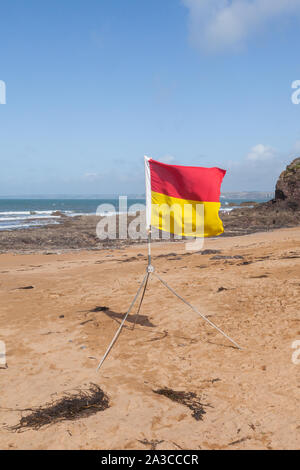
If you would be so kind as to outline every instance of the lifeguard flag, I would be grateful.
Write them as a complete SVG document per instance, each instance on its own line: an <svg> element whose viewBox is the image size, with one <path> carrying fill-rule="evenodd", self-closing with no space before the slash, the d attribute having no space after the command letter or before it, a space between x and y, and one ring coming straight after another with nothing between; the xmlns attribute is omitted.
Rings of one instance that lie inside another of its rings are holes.
<svg viewBox="0 0 300 470"><path fill-rule="evenodd" d="M220 201L220 192L222 181L227 171L219 168L191 167L165 164L146 157L145 158L146 196L146 228L155 227L160 230L181 236L202 237L217 236L224 232L222 221L219 217Z"/></svg>

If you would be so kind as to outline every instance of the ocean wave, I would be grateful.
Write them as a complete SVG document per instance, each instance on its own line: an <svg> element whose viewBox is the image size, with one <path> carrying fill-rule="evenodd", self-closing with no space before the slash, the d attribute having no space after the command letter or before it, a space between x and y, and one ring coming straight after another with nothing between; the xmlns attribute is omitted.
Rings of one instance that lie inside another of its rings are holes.
<svg viewBox="0 0 300 470"><path fill-rule="evenodd" d="M37 227L46 225L50 222L44 221L33 221L31 222L26 223L20 224L22 223L1 224L0 222L0 233L1 231L12 230L24 229L28 228ZM52 224L59 224L59 222L57 221L53 221Z"/></svg>
<svg viewBox="0 0 300 470"><path fill-rule="evenodd" d="M1 213L0 216L0 222L5 221L15 221L22 220L41 219L53 219L60 218L60 216L56 216L48 215L49 216L43 215L32 215L20 217L1 217Z"/></svg>
<svg viewBox="0 0 300 470"><path fill-rule="evenodd" d="M0 211L0 217L3 215L28 215L50 215L57 211L55 210L30 210L26 211ZM72 214L75 212L70 210L61 211L63 210L58 210L58 212L60 212L64 214Z"/></svg>
<svg viewBox="0 0 300 470"><path fill-rule="evenodd" d="M240 208L239 206L234 206L230 207L222 207L220 208L220 212L231 212L232 210Z"/></svg>

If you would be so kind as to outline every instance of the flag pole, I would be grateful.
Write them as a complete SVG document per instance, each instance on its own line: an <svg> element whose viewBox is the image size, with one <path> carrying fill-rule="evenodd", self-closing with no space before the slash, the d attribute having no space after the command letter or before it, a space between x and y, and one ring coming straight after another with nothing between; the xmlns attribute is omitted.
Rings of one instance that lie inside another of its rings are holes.
<svg viewBox="0 0 300 470"><path fill-rule="evenodd" d="M148 230L148 269L151 265L151 226Z"/></svg>
<svg viewBox="0 0 300 470"><path fill-rule="evenodd" d="M148 241L148 261L147 272L149 273L154 272L154 268L151 263L151 182L150 167L149 162L150 158L146 156L144 156L145 172L145 178L146 200L146 226Z"/></svg>

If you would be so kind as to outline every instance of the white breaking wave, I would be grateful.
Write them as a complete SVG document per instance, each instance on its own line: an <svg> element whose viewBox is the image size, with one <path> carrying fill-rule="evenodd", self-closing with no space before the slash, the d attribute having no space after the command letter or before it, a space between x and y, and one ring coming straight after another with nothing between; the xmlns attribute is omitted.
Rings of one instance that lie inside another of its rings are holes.
<svg viewBox="0 0 300 470"><path fill-rule="evenodd" d="M43 214L47 214L51 215L51 214L56 211L52 210L42 211L33 210L31 211L6 211L0 212L0 216L3 215L32 215L37 214L41 215Z"/></svg>
<svg viewBox="0 0 300 470"><path fill-rule="evenodd" d="M50 210L26 210L22 211L4 211L0 212L0 231L21 229L33 227L43 226L49 224L56 224L60 223L56 220L61 217L58 215L51 215L56 211ZM71 214L73 211L65 211Z"/></svg>
<svg viewBox="0 0 300 470"><path fill-rule="evenodd" d="M8 224L2 225L0 222L0 231L9 230L23 229L25 228L36 227L46 225L49 223L46 221L33 221L31 222L26 223L15 225L17 224ZM59 224L59 222L57 221L53 221L52 224Z"/></svg>
<svg viewBox="0 0 300 470"><path fill-rule="evenodd" d="M5 221L14 221L21 220L40 219L51 219L60 218L60 216L51 216L53 215L48 216L36 215L32 215L24 217L1 217L1 213L0 216L0 222Z"/></svg>

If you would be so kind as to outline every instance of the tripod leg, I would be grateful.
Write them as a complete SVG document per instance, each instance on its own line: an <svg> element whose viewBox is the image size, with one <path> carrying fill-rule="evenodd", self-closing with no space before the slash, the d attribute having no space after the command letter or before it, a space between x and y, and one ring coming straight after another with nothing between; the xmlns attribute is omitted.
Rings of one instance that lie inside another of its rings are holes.
<svg viewBox="0 0 300 470"><path fill-rule="evenodd" d="M239 349L242 350L242 348L233 340L225 333L218 327L206 317L202 314L193 306L182 297L173 290L158 274L154 272L154 274L166 288L170 290L174 295L187 305L196 313L201 317L208 323L225 337Z"/></svg>
<svg viewBox="0 0 300 470"><path fill-rule="evenodd" d="M148 278L148 273L146 273L140 286L129 308L120 325L117 331L110 344L100 362L97 368L97 372L100 369L103 363L114 345L118 338L119 334L120 334L125 322L135 303L139 295L139 294Z"/></svg>
<svg viewBox="0 0 300 470"><path fill-rule="evenodd" d="M135 320L133 326L132 331L134 330L136 325L137 319L139 315L141 307L145 294L147 287L148 282L150 274L151 273L147 272L147 276L142 295L137 312L135 316Z"/></svg>

